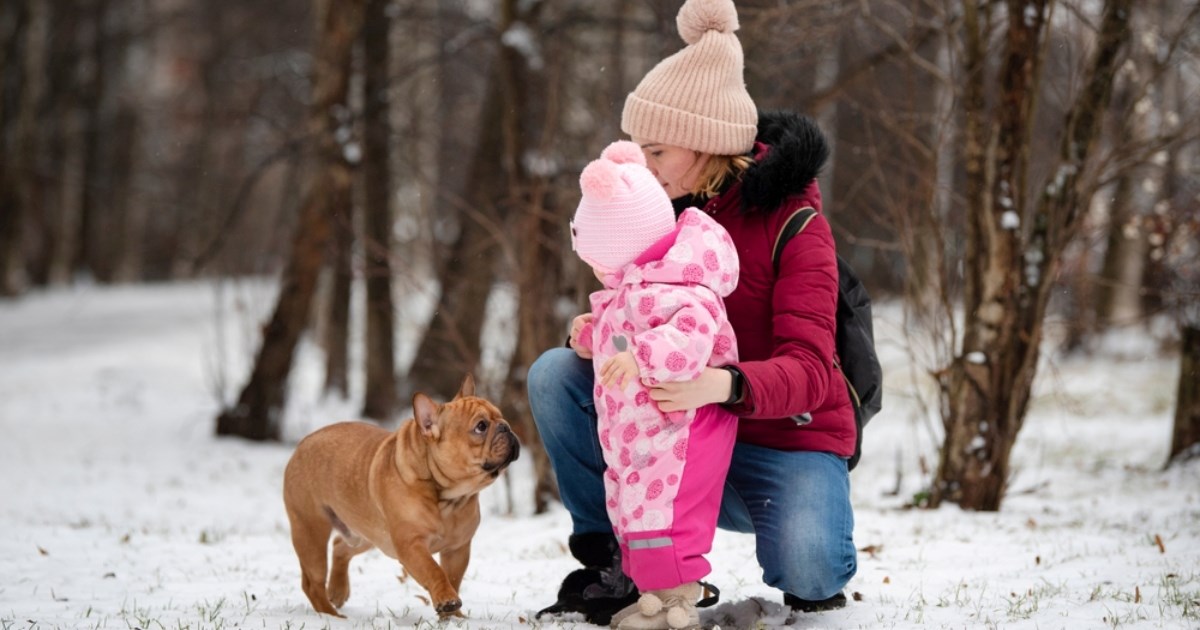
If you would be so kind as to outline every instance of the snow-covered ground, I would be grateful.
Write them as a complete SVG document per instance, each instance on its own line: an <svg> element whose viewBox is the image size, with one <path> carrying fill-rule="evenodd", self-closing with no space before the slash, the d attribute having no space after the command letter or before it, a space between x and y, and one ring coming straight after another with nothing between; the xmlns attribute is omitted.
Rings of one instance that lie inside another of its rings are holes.
<svg viewBox="0 0 1200 630"><path fill-rule="evenodd" d="M377 551L359 557L352 567L353 594L341 620L313 613L302 593L280 495L282 469L291 451L290 444L256 444L212 436L219 403L237 393L256 343L258 319L273 303L270 283L236 282L77 289L38 293L0 305L0 532L0 628L373 628L437 626L422 589ZM855 600L844 610L795 616L790 622L777 593L762 584L751 537L720 532L711 559L723 604L703 615L726 628L744 626L815 628L1190 628L1200 626L1200 465L1164 470L1178 363L1137 330L1125 333L1091 359L1051 359L1041 373L1037 397L1014 453L1011 491L1000 514L903 509L929 478L921 468L934 465L938 420L922 411L909 385L914 368L901 350L897 310L880 308L877 329L888 375L885 412L867 429L864 462L853 474L860 570L846 590ZM485 513L462 592L469 619L442 624L461 628L591 627L579 620L537 622L531 613L553 601L560 577L576 566L565 548L570 519L559 505L543 516L531 514L528 458L523 458L485 497ZM298 356L286 426L290 443L320 425L351 417L356 405L319 398L321 356L307 341ZM411 352L415 331L407 331L401 350ZM419 302L411 311L404 321L421 321Z"/></svg>

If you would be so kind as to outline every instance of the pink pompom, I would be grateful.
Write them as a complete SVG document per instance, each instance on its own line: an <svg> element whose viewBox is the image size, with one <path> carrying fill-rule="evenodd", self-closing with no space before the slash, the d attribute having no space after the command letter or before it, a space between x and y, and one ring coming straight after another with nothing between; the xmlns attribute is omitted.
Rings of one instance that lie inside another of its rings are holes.
<svg viewBox="0 0 1200 630"><path fill-rule="evenodd" d="M736 31L739 27L736 9L732 0L688 0L681 8L677 15L676 24L682 38L688 45L695 44L707 31L716 31L727 34Z"/></svg>
<svg viewBox="0 0 1200 630"><path fill-rule="evenodd" d="M619 166L615 163L606 159L599 159L593 161L584 168L580 176L580 185L583 196L594 201L605 202L613 198L620 179Z"/></svg>
<svg viewBox="0 0 1200 630"><path fill-rule="evenodd" d="M600 157L609 160L618 164L636 164L646 166L646 161L644 153L638 145L631 141L622 140L614 142L604 149Z"/></svg>

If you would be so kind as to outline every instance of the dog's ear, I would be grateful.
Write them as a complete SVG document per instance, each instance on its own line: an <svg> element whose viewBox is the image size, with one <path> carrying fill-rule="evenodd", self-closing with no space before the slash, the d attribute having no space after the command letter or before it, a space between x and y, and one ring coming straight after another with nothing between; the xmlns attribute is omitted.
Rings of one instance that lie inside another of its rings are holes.
<svg viewBox="0 0 1200 630"><path fill-rule="evenodd" d="M474 396L475 385L472 374L468 373L465 378L456 398L470 397Z"/></svg>
<svg viewBox="0 0 1200 630"><path fill-rule="evenodd" d="M438 405L429 397L422 393L418 392L413 396L414 419L418 424L423 435L435 440L439 438L440 428L438 424Z"/></svg>

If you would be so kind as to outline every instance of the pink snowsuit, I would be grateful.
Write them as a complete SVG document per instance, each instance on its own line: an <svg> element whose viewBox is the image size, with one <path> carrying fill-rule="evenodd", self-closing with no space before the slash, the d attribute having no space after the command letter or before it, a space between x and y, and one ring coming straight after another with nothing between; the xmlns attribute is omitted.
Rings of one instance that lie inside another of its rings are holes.
<svg viewBox="0 0 1200 630"><path fill-rule="evenodd" d="M712 569L703 556L711 549L725 480L737 431L736 417L716 403L688 412L663 413L650 398L647 384L696 380L705 366L720 366L738 361L735 338L722 301L736 287L739 268L737 252L726 230L707 215L693 208L683 211L674 230L624 268L605 277L605 288L590 295L593 317L591 332L584 329L579 342L590 346L596 371L611 357L627 348L635 355L642 379L627 379L623 388L602 388L597 377L595 395L600 441L608 468L605 477L608 512L622 550L623 569L642 591L670 588L702 578Z"/></svg>

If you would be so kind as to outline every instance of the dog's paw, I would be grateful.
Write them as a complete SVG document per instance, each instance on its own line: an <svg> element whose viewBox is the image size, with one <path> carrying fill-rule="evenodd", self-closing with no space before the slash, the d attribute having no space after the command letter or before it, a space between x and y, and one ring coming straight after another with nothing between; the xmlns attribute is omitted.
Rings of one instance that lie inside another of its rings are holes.
<svg viewBox="0 0 1200 630"><path fill-rule="evenodd" d="M441 618L454 617L461 617L465 616L461 612L462 603L460 599L454 598L436 604L435 609Z"/></svg>

